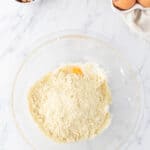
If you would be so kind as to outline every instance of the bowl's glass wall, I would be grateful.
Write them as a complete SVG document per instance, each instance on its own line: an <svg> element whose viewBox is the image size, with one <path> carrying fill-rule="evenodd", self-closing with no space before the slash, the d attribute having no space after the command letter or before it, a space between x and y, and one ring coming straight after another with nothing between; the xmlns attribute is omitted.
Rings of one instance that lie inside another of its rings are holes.
<svg viewBox="0 0 150 150"><path fill-rule="evenodd" d="M81 35L67 35L52 40L48 40L44 42L41 46L34 50L32 54L25 62L22 66L17 76L13 92L13 108L15 120L20 131L26 140L35 148L39 150L43 149L46 150L90 150L88 149L97 150L115 150L121 147L135 131L136 125L139 118L141 107L141 97L140 85L138 81L135 73L123 59L118 55L116 51L112 49L102 42L96 39L87 36ZM100 135L92 139L75 143L69 144L57 144L52 141L44 135L33 121L30 114L28 109L27 96L28 91L30 86L37 80L46 73L51 71L61 64L66 63L72 63L75 62L90 62L99 64L106 72L108 76L109 83L112 93L112 104L110 110L112 117L112 121L110 127Z"/></svg>

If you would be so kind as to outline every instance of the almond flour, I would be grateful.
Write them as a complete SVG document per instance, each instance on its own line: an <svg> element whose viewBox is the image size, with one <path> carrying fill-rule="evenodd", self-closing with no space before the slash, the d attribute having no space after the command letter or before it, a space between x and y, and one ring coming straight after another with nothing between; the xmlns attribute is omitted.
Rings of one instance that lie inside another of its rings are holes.
<svg viewBox="0 0 150 150"><path fill-rule="evenodd" d="M93 137L100 133L109 126L111 118L108 109L111 102L111 96L106 77L103 71L96 66L92 64L81 64L77 65L73 64L69 64L59 68L53 72L46 75L32 86L29 93L28 98L29 105L30 111L34 120L45 134L46 135L55 141L60 143L73 142Z"/></svg>

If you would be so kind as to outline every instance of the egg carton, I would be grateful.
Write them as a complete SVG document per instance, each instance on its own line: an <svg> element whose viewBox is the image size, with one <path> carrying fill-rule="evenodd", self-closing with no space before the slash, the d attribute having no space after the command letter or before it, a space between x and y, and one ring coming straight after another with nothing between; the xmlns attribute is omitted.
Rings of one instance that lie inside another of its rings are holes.
<svg viewBox="0 0 150 150"><path fill-rule="evenodd" d="M111 0L111 6L114 12L124 14L128 13L136 9L145 10L150 10L150 8L146 8L141 5L137 3L131 8L127 10L121 10L113 5L113 1Z"/></svg>
<svg viewBox="0 0 150 150"><path fill-rule="evenodd" d="M124 21L129 27L132 31L144 39L145 41L150 42L150 8L146 8L141 5L138 3L137 3L131 8L127 10L121 10L113 5L113 1L111 0L111 5L114 12L117 13L122 16L122 18Z"/></svg>

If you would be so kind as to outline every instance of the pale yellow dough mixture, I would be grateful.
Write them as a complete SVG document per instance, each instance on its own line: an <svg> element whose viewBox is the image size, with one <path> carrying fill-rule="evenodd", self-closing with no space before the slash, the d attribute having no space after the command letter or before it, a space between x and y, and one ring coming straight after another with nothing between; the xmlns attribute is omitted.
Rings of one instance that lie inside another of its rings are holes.
<svg viewBox="0 0 150 150"><path fill-rule="evenodd" d="M104 73L97 65L89 64L69 64L60 67L54 71L46 75L32 86L29 92L28 98L29 106L30 111L34 120L45 134L52 139L57 142L61 143L78 141L83 139L87 139L95 136L100 133L109 126L111 118L109 111L109 106L111 102L111 96L106 77Z"/></svg>

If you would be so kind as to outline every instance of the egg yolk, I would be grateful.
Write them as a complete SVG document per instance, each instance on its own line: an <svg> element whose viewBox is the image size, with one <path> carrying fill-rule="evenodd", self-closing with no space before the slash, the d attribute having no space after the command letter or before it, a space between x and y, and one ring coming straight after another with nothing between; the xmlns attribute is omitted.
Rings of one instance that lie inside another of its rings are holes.
<svg viewBox="0 0 150 150"><path fill-rule="evenodd" d="M65 73L72 73L78 75L83 75L83 73L81 69L79 67L75 66L71 66L71 67L62 68L61 71L63 71Z"/></svg>

